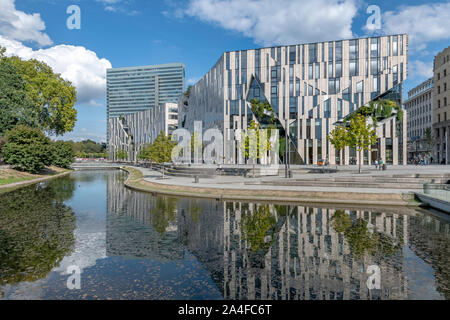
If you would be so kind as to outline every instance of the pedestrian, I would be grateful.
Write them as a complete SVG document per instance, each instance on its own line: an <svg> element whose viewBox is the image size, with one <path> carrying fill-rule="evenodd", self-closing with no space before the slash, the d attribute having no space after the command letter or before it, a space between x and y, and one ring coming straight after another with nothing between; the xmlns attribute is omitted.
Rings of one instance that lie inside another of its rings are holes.
<svg viewBox="0 0 450 320"><path fill-rule="evenodd" d="M430 160L430 164L434 163L433 162L433 157L431 157Z"/></svg>
<svg viewBox="0 0 450 320"><path fill-rule="evenodd" d="M376 170L378 170L378 160L374 160L376 161L374 162Z"/></svg>
<svg viewBox="0 0 450 320"><path fill-rule="evenodd" d="M379 165L380 170L382 170L383 162L382 158L381 160L380 158Z"/></svg>

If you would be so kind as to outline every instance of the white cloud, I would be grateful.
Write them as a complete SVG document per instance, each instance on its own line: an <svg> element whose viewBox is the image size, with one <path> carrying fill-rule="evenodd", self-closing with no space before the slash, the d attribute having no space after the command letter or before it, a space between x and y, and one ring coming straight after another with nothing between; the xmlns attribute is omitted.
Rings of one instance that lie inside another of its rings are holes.
<svg viewBox="0 0 450 320"><path fill-rule="evenodd" d="M264 45L284 44L304 42L314 42L334 39L349 38L353 36L351 28L353 19L357 12L356 0L317 0L313 1L307 0L216 0L190 0L187 6L182 13L188 16L197 18L202 21L215 24L225 29L238 32L248 37L253 38L256 43ZM180 16L180 11L175 11L174 16Z"/></svg>
<svg viewBox="0 0 450 320"><path fill-rule="evenodd" d="M416 51L425 49L428 42L447 40L450 39L450 3L431 3L417 6L401 6L395 11L390 11L383 14L383 30L387 33L407 33L409 36L409 42L412 49Z"/></svg>
<svg viewBox="0 0 450 320"><path fill-rule="evenodd" d="M105 58L100 59L95 52L89 50L81 46L65 45L58 45L45 49L34 50L17 41L11 40L4 37L0 36L0 45L6 48L7 55L16 55L26 60L32 59L36 59L44 62L51 66L56 73L60 73L63 78L71 82L77 89L77 97L79 103L88 103L95 106L100 104L95 102L95 99L100 99L104 98L106 90L106 69L111 67L111 63Z"/></svg>
<svg viewBox="0 0 450 320"><path fill-rule="evenodd" d="M419 60L413 60L415 61L410 61L408 65L408 69L409 77L414 78L423 78L427 79L433 76L433 63L432 61L428 62L424 62Z"/></svg>
<svg viewBox="0 0 450 320"><path fill-rule="evenodd" d="M199 77L194 77L189 79L188 78L188 82L187 80L188 85L193 85L197 83L200 79Z"/></svg>
<svg viewBox="0 0 450 320"><path fill-rule="evenodd" d="M11 39L22 41L33 41L42 46L51 45L53 42L47 34L43 32L45 29L45 24L38 13L29 14L16 10L14 0L0 0L0 34Z"/></svg>

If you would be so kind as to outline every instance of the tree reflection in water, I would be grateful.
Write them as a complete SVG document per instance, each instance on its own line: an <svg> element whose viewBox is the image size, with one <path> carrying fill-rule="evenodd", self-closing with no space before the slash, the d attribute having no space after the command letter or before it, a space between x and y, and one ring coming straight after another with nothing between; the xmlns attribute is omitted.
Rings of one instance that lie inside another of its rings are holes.
<svg viewBox="0 0 450 320"><path fill-rule="evenodd" d="M402 239L396 240L382 233L368 227L368 222L361 218L351 219L353 218L342 210L337 210L332 218L332 225L337 232L343 234L347 241L352 255L357 258L361 258L366 254L380 258L392 255L402 248Z"/></svg>
<svg viewBox="0 0 450 320"><path fill-rule="evenodd" d="M23 188L0 196L0 285L17 283L23 281L35 281L46 277L49 272L60 263L63 258L72 250L74 243L75 218L72 209L61 202L71 197L75 188L74 179L67 177L50 182Z"/></svg>
<svg viewBox="0 0 450 320"><path fill-rule="evenodd" d="M172 223L176 223L177 219L177 199L173 198L165 197L161 196L156 198L156 203L154 207L150 211L152 225L157 232L162 236L168 229Z"/></svg>

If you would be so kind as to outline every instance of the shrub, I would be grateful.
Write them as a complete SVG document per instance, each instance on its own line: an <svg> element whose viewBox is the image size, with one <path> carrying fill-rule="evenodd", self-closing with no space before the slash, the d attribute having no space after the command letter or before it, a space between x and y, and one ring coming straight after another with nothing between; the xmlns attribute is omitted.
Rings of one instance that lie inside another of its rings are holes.
<svg viewBox="0 0 450 320"><path fill-rule="evenodd" d="M49 138L45 136L43 132L38 129L31 128L24 126L16 126L16 127L8 131L6 135L6 142L2 150L2 153L4 160L7 164L15 166L15 168L32 173L38 173L46 166L51 165L51 142Z"/></svg>
<svg viewBox="0 0 450 320"><path fill-rule="evenodd" d="M74 152L72 147L70 143L63 141L57 141L52 143L52 164L59 167L64 168L69 168L70 164L74 162Z"/></svg>

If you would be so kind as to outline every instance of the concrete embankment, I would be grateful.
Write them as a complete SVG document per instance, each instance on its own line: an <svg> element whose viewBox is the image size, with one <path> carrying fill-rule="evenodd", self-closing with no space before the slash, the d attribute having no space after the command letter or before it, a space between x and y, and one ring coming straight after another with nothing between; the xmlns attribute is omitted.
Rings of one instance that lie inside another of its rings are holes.
<svg viewBox="0 0 450 320"><path fill-rule="evenodd" d="M299 187L279 186L248 185L244 183L233 183L232 180L228 181L193 184L195 182L180 178L161 179L160 174L143 168L133 167L123 167L122 169L126 171L130 174L125 184L129 188L140 191L166 195L186 197L206 198L224 200L242 200L299 203L311 203L374 206L417 206L419 203L414 200L414 194L411 192L387 192L384 189L377 193L372 190L363 190L355 188L339 188L339 192L332 188L305 188L299 191Z"/></svg>

